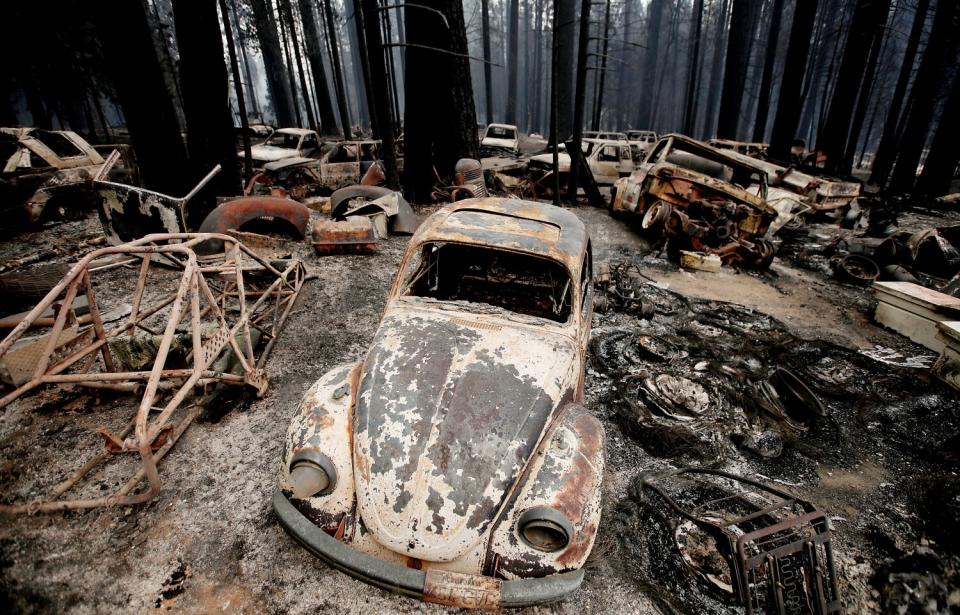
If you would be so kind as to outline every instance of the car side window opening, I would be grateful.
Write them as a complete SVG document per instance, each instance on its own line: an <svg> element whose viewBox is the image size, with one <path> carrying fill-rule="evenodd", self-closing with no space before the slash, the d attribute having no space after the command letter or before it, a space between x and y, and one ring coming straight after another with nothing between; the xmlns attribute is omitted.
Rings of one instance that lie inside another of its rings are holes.
<svg viewBox="0 0 960 615"><path fill-rule="evenodd" d="M292 134L275 132L263 144L288 149L297 149L300 143L300 136Z"/></svg>
<svg viewBox="0 0 960 615"><path fill-rule="evenodd" d="M617 148L613 146L605 146L600 153L599 158L601 161L612 162L617 162L619 159Z"/></svg>
<svg viewBox="0 0 960 615"><path fill-rule="evenodd" d="M59 158L66 158L82 156L86 154L65 136L59 133L42 130L34 130L31 135L42 143L55 153Z"/></svg>
<svg viewBox="0 0 960 615"><path fill-rule="evenodd" d="M311 135L305 137L302 143L301 149L307 150L316 149L317 145L316 137Z"/></svg>
<svg viewBox="0 0 960 615"><path fill-rule="evenodd" d="M621 147L620 152L620 159L623 160L629 160L631 159L631 155L630 148L628 147Z"/></svg>
<svg viewBox="0 0 960 615"><path fill-rule="evenodd" d="M449 243L427 243L419 251L419 258L408 267L403 294L436 299L442 301L464 301L489 305L522 314L551 320L557 322L567 322L571 312L572 291L570 277L560 264L546 259L487 247Z"/></svg>

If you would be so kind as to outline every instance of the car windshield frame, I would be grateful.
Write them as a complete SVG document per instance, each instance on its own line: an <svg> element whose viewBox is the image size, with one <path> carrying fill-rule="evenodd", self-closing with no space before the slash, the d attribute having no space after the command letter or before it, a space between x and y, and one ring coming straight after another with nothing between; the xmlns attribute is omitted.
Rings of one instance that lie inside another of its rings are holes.
<svg viewBox="0 0 960 615"><path fill-rule="evenodd" d="M561 261L530 252L475 242L442 240L427 238L409 247L401 263L390 300L403 300L409 298L417 298L458 307L465 312L470 312L467 306L481 306L480 314L490 309L508 319L518 318L524 320L531 319L536 322L564 328L575 326L580 306L584 298L581 294L578 284L574 282L575 274ZM449 245L500 253L540 261L563 272L566 281L564 287L565 299L561 301L561 306L565 306L566 316L564 320L522 312L503 305L465 299L440 299L411 292L412 286L429 273L428 259L424 258L424 249L431 245L438 246L445 246Z"/></svg>
<svg viewBox="0 0 960 615"><path fill-rule="evenodd" d="M284 149L299 150L304 135L300 135L276 131L263 142L263 145ZM283 144L278 144L272 141L276 139L283 139ZM292 146L288 144L291 140L296 140Z"/></svg>

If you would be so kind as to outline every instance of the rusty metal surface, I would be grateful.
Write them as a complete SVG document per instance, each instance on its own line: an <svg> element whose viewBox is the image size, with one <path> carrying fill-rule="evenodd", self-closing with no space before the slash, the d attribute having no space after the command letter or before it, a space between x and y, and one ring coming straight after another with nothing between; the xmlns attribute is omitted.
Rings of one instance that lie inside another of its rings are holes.
<svg viewBox="0 0 960 615"><path fill-rule="evenodd" d="M717 470L701 468L682 468L677 470L644 477L642 486L659 496L683 521L677 526L683 537L679 545L684 559L694 572L721 590L732 593L749 613L777 613L783 615L813 613L818 615L842 612L831 541L832 531L828 517L808 502L756 481ZM710 537L712 546L729 568L729 575L722 575L709 563L708 542L694 537L698 531Z"/></svg>
<svg viewBox="0 0 960 615"><path fill-rule="evenodd" d="M319 255L353 253L369 253L376 249L378 238L374 228L374 223L370 218L362 216L353 216L341 221L322 220L318 219L313 222L311 233L311 242Z"/></svg>
<svg viewBox="0 0 960 615"><path fill-rule="evenodd" d="M205 218L200 227L199 233L222 233L239 230L245 225L258 219L281 220L287 222L298 238L304 239L310 216L310 210L300 203L289 199L269 196L249 196L228 201L218 206ZM214 251L222 248L216 242L209 242Z"/></svg>
<svg viewBox="0 0 960 615"><path fill-rule="evenodd" d="M378 330L362 363L334 368L308 391L291 425L279 474L279 487L301 514L325 531L362 552L387 562L427 571L431 579L423 598L451 605L474 607L501 603L492 590L501 580L541 577L582 568L593 545L599 521L605 438L600 423L576 402L583 398L583 376L591 316L592 288L588 272L581 272L588 248L587 232L577 218L554 206L499 199L480 199L451 205L427 219L408 245ZM415 296L407 291L408 266L434 241L475 245L537 261L549 259L574 280L588 280L572 285L570 317L559 322L472 302ZM549 506L571 523L568 544L553 552L540 551L518 537L517 519L526 509ZM314 450L329 457L336 469L336 482L330 494L296 498L289 473L295 455ZM510 237L520 231L534 247L518 251ZM470 214L472 222L465 227L455 214Z"/></svg>
<svg viewBox="0 0 960 615"><path fill-rule="evenodd" d="M123 245L98 249L83 257L27 316L0 343L0 360L6 357L48 308L58 303L71 309L59 309L53 322L39 329L48 331L42 351L34 354L32 375L26 382L0 398L0 408L41 387L51 385L143 392L134 419L126 430L116 435L104 432L109 445L121 444L122 452L140 454L140 469L116 492L107 496L67 499L63 496L114 454L109 446L56 487L50 496L22 504L0 504L0 513L27 513L142 503L156 496L161 485L157 464L200 411L195 405L173 417L196 388L210 384L252 387L261 397L266 392L267 382L263 366L305 280L305 271L300 261L288 261L282 271L256 255L230 236L209 234L155 234ZM112 325L105 322L102 302L91 279L93 263L100 259L120 255L139 260L129 316ZM127 369L120 357L110 350L125 338L135 338L141 331L151 335L149 369ZM194 250L200 243L214 239L223 242L224 251L202 260ZM78 293L86 297L91 323L81 326L72 307ZM183 368L167 364L177 338L189 348ZM147 282L173 269L175 289L154 291ZM221 371L216 366L226 352L239 366L233 371ZM262 349L257 349L250 329L267 340ZM177 331L186 320L187 339ZM146 478L147 489L136 491Z"/></svg>
<svg viewBox="0 0 960 615"><path fill-rule="evenodd" d="M501 605L501 580L489 577L437 570L428 570L424 584L423 597L425 601L447 606L470 609L493 610L499 610Z"/></svg>

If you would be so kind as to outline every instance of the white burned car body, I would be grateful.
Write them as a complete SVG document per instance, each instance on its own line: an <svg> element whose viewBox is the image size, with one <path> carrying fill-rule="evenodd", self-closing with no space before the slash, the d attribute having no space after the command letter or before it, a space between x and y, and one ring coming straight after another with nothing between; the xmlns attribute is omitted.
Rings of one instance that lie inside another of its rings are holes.
<svg viewBox="0 0 960 615"><path fill-rule="evenodd" d="M369 351L360 364L339 366L322 377L307 393L289 431L273 505L282 524L299 542L334 566L375 585L431 601L462 607L518 606L556 600L577 589L599 525L604 436L601 424L582 406L584 366L592 312L591 256L587 230L572 213L552 206L516 200L489 198L462 201L440 210L425 221L410 242Z"/></svg>

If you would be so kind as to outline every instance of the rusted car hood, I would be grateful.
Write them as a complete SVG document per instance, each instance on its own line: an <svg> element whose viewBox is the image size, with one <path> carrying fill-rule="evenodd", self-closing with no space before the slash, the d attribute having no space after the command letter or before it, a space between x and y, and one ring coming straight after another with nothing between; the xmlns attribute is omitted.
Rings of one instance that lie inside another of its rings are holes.
<svg viewBox="0 0 960 615"><path fill-rule="evenodd" d="M529 458L570 382L576 355L573 339L551 328L516 325L505 319L481 319L466 313L395 305L386 313L362 368L354 424L354 464L358 506L364 523L379 543L397 552L428 561L450 561L464 554L481 538Z"/></svg>

